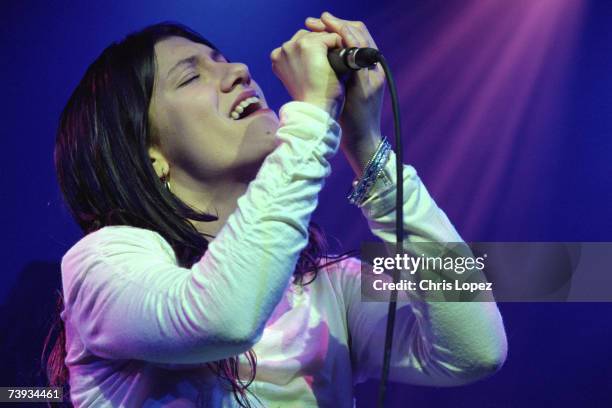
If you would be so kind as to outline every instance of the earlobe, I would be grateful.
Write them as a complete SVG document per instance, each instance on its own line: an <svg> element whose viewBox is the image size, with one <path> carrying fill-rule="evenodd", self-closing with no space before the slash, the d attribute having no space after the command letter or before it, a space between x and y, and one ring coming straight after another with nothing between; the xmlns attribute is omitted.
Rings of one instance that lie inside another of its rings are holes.
<svg viewBox="0 0 612 408"><path fill-rule="evenodd" d="M168 174L169 170L169 164L161 152L158 147L151 146L148 150L149 156L151 160L151 163L157 175L160 179L164 177Z"/></svg>

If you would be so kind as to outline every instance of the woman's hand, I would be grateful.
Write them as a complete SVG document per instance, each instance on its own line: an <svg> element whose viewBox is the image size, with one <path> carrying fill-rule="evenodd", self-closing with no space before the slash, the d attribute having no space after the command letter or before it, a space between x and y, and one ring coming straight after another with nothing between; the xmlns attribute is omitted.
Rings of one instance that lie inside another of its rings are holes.
<svg viewBox="0 0 612 408"><path fill-rule="evenodd" d="M294 100L308 102L320 107L328 112L336 120L342 104L344 94L343 86L329 64L327 57L328 49L342 47L342 39L339 34L324 32L311 32L301 28L291 39L272 51L270 55L273 71L282 82Z"/></svg>
<svg viewBox="0 0 612 408"><path fill-rule="evenodd" d="M375 151L381 139L381 132L380 127L382 104L384 92L385 78L383 69L378 63L374 68L364 69L351 73L345 85L346 95L345 103L339 119L343 132L341 147L353 169L359 177L362 173L365 166ZM350 21L337 18L325 11L320 18L306 18L306 27L315 32L325 32L336 33L342 37L343 47L369 47L377 49L376 45L365 25L359 21Z"/></svg>

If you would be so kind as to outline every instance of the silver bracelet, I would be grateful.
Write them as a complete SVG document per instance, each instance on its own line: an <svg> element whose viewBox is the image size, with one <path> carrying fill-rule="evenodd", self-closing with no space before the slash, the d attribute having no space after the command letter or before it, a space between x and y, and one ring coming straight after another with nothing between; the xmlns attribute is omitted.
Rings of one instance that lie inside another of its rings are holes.
<svg viewBox="0 0 612 408"><path fill-rule="evenodd" d="M369 191L384 168L390 153L391 146L386 137L383 137L373 156L366 165L365 169L360 179L353 182L353 189L347 198L351 204L359 206L364 202Z"/></svg>

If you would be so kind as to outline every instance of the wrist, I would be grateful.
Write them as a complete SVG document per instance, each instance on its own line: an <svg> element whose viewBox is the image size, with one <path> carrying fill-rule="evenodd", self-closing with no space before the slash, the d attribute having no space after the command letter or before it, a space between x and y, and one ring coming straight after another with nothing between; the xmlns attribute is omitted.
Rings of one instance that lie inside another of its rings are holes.
<svg viewBox="0 0 612 408"><path fill-rule="evenodd" d="M330 100L319 98L305 97L300 100L302 101L311 104L325 111L333 118L337 120L339 112L339 102L336 100Z"/></svg>
<svg viewBox="0 0 612 408"><path fill-rule="evenodd" d="M383 138L373 155L365 166L365 168L362 175L352 183L353 189L347 198L348 198L351 203L361 207L364 203L368 201L371 195L372 188L383 175L383 170L388 160L391 150L391 146L387 139Z"/></svg>
<svg viewBox="0 0 612 408"><path fill-rule="evenodd" d="M341 148L357 177L361 177L365 168L372 157L375 153L382 140L381 132L372 132L365 136L357 137L353 134L343 133L341 144Z"/></svg>

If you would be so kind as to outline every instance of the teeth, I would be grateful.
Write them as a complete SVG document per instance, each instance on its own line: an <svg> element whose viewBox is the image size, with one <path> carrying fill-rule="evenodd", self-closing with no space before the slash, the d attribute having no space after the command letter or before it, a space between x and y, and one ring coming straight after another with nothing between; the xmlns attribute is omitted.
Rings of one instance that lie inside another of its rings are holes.
<svg viewBox="0 0 612 408"><path fill-rule="evenodd" d="M259 98L255 96L246 99L239 103L234 109L231 113L230 115L235 121L239 118L241 113L252 103L257 103L259 102Z"/></svg>

